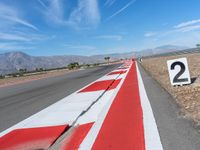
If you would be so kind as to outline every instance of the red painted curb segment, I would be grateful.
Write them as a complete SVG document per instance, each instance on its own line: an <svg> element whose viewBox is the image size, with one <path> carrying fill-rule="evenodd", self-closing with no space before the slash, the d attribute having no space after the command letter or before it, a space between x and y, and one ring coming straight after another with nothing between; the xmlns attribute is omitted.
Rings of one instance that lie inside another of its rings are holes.
<svg viewBox="0 0 200 150"><path fill-rule="evenodd" d="M115 71L108 74L109 75L122 74L123 74L127 72L128 71Z"/></svg>
<svg viewBox="0 0 200 150"><path fill-rule="evenodd" d="M89 131L94 123L86 123L88 124L84 124L77 127L70 137L67 137L66 140L65 138L61 144L61 146L60 150L74 150L78 149L79 146ZM62 144L63 142L63 146Z"/></svg>
<svg viewBox="0 0 200 150"><path fill-rule="evenodd" d="M79 93L82 92L89 92L102 90L110 90L116 88L119 83L120 83L121 79L118 79L116 80L113 79L111 80L98 81L87 87L79 92ZM109 86L109 89L108 88Z"/></svg>
<svg viewBox="0 0 200 150"><path fill-rule="evenodd" d="M70 127L67 125L63 125L61 126L42 127L34 128L32 128L16 129L0 138L0 150L17 150L36 149L45 149L49 148L58 137L62 134L64 130L68 129Z"/></svg>
<svg viewBox="0 0 200 150"><path fill-rule="evenodd" d="M145 150L144 128L143 127L143 115L140 100L138 84L137 77L135 61L133 64L123 84L114 100L108 113L104 121L97 137L93 145L92 149L106 150L107 149L126 149L141 150Z"/></svg>

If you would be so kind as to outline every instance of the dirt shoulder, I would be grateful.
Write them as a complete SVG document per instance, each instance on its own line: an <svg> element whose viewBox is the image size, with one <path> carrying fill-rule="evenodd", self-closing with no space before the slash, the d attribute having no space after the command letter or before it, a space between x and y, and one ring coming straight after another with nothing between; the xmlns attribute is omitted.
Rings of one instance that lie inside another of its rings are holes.
<svg viewBox="0 0 200 150"><path fill-rule="evenodd" d="M43 72L39 73L26 76L25 74L25 76L17 77L8 78L0 79L0 87L3 87L11 85L18 84L26 82L35 81L33 80L38 80L50 77L52 77L62 75L76 70L72 70L64 69L62 70L56 70Z"/></svg>
<svg viewBox="0 0 200 150"><path fill-rule="evenodd" d="M195 122L200 123L200 53L197 53L193 54L189 54L173 56L160 57L150 58L143 59L142 63L141 63L145 70L147 70L152 76L154 78L160 83L162 87L163 87L171 94L182 109L181 111L184 117L191 119L193 119ZM181 57L187 57L190 72L193 82L191 85L175 87L171 86L168 73L167 66L167 60L179 58L183 58Z"/></svg>

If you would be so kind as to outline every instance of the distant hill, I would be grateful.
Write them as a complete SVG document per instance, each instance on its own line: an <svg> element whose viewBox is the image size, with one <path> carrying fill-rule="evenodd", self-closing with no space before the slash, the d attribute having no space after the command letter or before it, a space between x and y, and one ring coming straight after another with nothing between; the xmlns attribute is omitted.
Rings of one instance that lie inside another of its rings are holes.
<svg viewBox="0 0 200 150"><path fill-rule="evenodd" d="M169 45L164 45L162 46L150 49L146 49L141 51L137 53L137 56L146 56L155 55L167 53L179 51L186 49L188 49L188 47L181 46Z"/></svg>
<svg viewBox="0 0 200 150"><path fill-rule="evenodd" d="M4 74L16 72L20 69L25 69L25 68L30 71L35 69L38 68L45 68L47 69L67 66L69 63L74 62L79 62L80 64L97 63L105 62L104 57L110 56L111 60L116 60L135 57L146 56L150 55L159 54L176 51L186 49L186 47L175 46L171 45L166 45L164 46L159 47L152 49L148 49L136 52L122 53L117 53L101 55L85 56L70 55L56 56L37 56L39 57L34 56L26 55L28 54L19 51L17 52L12 52L1 54L0 55L0 74Z"/></svg>
<svg viewBox="0 0 200 150"><path fill-rule="evenodd" d="M8 53L0 54L0 74L4 74L16 72L20 69L25 69L25 68L30 71L33 70L35 70L37 68L45 68L47 69L52 68L63 67L68 65L69 63L74 62L78 62L81 64L96 63L100 63L105 61L103 57L110 56L111 60L118 60L121 58L131 57L133 56L129 54L131 53L125 54L112 54L104 55L84 56L71 55L55 56L41 56L37 57L28 55L22 52L10 52Z"/></svg>

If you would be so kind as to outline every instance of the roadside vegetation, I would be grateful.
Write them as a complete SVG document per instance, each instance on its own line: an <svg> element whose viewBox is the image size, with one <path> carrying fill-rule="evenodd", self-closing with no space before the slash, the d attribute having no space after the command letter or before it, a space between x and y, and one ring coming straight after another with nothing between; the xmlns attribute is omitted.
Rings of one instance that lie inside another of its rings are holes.
<svg viewBox="0 0 200 150"><path fill-rule="evenodd" d="M110 57L105 57L106 62L102 63L86 64L79 64L79 62L74 62L69 64L64 67L54 68L48 68L50 69L44 68L37 68L34 70L28 70L25 68L18 69L18 71L14 73L4 74L0 74L0 79L8 78L28 76L38 75L43 74L47 74L48 72L64 70L69 70L86 69L92 67L94 67L102 65L109 64L110 60Z"/></svg>
<svg viewBox="0 0 200 150"><path fill-rule="evenodd" d="M104 56L105 62L106 60L109 65L110 58L111 57L105 57Z"/></svg>
<svg viewBox="0 0 200 150"><path fill-rule="evenodd" d="M37 80L45 78L57 76L66 74L67 73L72 72L78 70L86 69L89 68L103 65L107 65L107 62L102 63L86 64L80 64L76 62L69 64L64 67L58 68L44 69L46 68L36 68L36 69L32 71L28 71L25 67L24 69L19 69L18 72L10 74L2 75L0 73L0 87L26 82L32 81L33 80ZM111 64L113 63L117 63L120 61L113 61L109 63Z"/></svg>

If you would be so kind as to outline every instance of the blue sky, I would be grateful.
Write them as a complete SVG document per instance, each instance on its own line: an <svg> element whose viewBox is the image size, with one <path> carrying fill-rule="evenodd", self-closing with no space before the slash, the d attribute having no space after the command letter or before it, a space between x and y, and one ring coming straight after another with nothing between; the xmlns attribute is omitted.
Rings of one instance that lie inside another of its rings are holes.
<svg viewBox="0 0 200 150"><path fill-rule="evenodd" d="M11 51L22 51L32 55L88 55L114 53L119 53L133 51L137 51L162 45L166 45L170 44L183 46L194 47L196 43L200 42L200 14L199 12L200 0L14 0L0 0L0 53Z"/></svg>

